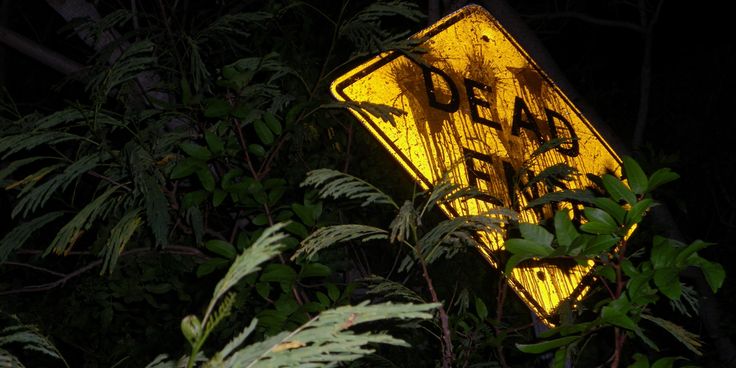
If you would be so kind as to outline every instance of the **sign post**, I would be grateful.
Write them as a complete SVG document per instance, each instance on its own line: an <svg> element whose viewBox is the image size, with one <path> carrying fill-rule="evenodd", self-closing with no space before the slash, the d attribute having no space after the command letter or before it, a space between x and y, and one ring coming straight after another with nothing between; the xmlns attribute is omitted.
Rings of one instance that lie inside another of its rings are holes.
<svg viewBox="0 0 736 368"><path fill-rule="evenodd" d="M585 174L620 173L620 159L590 123L497 21L481 6L469 5L451 14L414 36L426 52L418 56L393 51L381 54L350 71L333 82L332 92L337 99L356 104L384 105L402 113L389 122L363 109L350 109L372 134L425 190L430 189L446 172L456 184L478 187L485 195L464 202L456 201L441 208L450 217L480 214L497 207L508 207L520 212L520 221L538 223L553 216L553 207L527 208L529 202L547 193L559 190L585 188L593 185ZM525 303L548 325L556 324L554 313L565 303L573 305L580 301L589 288L591 265L554 263L540 260L520 265L508 277L509 283ZM493 267L503 267L503 234L479 234L483 244L481 252ZM576 168L580 174L569 181L546 183L529 180L536 175L561 163ZM532 154L551 140L564 142L540 154Z"/></svg>

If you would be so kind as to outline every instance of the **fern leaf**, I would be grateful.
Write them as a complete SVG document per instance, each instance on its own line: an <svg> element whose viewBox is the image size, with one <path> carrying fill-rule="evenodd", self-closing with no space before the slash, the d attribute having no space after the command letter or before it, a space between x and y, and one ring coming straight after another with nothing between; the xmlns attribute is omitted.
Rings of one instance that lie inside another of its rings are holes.
<svg viewBox="0 0 736 368"><path fill-rule="evenodd" d="M206 323L205 330L206 330L205 334L207 334L213 330L219 323L231 313L235 300L236 293L232 292L228 292L222 299L218 306L217 310L211 316Z"/></svg>
<svg viewBox="0 0 736 368"><path fill-rule="evenodd" d="M404 285L400 283L392 281L376 275L372 275L362 279L360 283L366 283L368 287L367 295L388 300L415 303L425 303L425 300L415 292Z"/></svg>
<svg viewBox="0 0 736 368"><path fill-rule="evenodd" d="M11 135L0 138L0 154L4 153L2 157L4 159L17 152L24 150L29 150L40 145L50 145L72 140L80 140L84 138L70 133L54 131L48 132L30 132Z"/></svg>
<svg viewBox="0 0 736 368"><path fill-rule="evenodd" d="M522 189L530 187L537 183L547 183L562 182L572 180L574 175L578 173L576 169L564 163L559 163L548 167L538 174L531 178L528 182L523 185Z"/></svg>
<svg viewBox="0 0 736 368"><path fill-rule="evenodd" d="M405 201L405 202L400 209L398 214L389 226L391 230L390 239L392 243L396 240L400 242L406 241L418 224L417 221L417 214L411 201Z"/></svg>
<svg viewBox="0 0 736 368"><path fill-rule="evenodd" d="M288 237L284 233L279 232L286 224L280 223L266 229L256 241L239 256L235 260L224 277L217 283L207 311L211 311L219 299L244 277L259 270L262 263L277 255L282 247L281 241Z"/></svg>
<svg viewBox="0 0 736 368"><path fill-rule="evenodd" d="M170 217L168 210L169 208L169 203L162 190L158 181L154 176L146 174L141 181L146 213L146 218L155 238L157 246L166 246L168 243L168 236Z"/></svg>
<svg viewBox="0 0 736 368"><path fill-rule="evenodd" d="M9 255L15 250L21 247L33 234L38 232L41 228L59 218L63 213L59 211L54 212L50 212L14 227L13 229L0 240L0 263L6 260Z"/></svg>
<svg viewBox="0 0 736 368"><path fill-rule="evenodd" d="M291 259L294 260L303 255L309 260L318 252L333 245L357 239L361 239L364 242L377 239L387 239L389 233L382 229L370 226L355 224L347 224L345 225L339 225L324 227L318 229L301 242L300 246L294 254Z"/></svg>
<svg viewBox="0 0 736 368"><path fill-rule="evenodd" d="M303 367L334 366L341 362L349 362L374 352L368 345L379 343L407 347L408 343L383 332L357 334L350 330L351 327L368 322L390 319L430 319L432 315L430 311L437 308L438 304L397 304L387 303L370 305L365 302L355 306L345 306L325 311L290 333L285 332L244 348L231 355L224 363L224 367Z"/></svg>
<svg viewBox="0 0 736 368"><path fill-rule="evenodd" d="M342 197L354 200L362 200L362 206L366 206L373 203L380 204L389 204L399 210L399 206L390 197L372 185L356 177L331 169L319 169L308 172L306 178L301 184L301 186L315 186L319 191L320 198L330 198L338 199Z"/></svg>
<svg viewBox="0 0 736 368"><path fill-rule="evenodd" d="M273 15L266 12L250 12L248 13L226 14L217 18L213 23L197 34L196 41L199 45L211 41L219 41L226 37L232 37L233 34L245 38L251 36L246 30L249 26L273 19Z"/></svg>
<svg viewBox="0 0 736 368"><path fill-rule="evenodd" d="M108 199L119 187L111 187L102 194L89 203L81 210L60 230L44 253L44 255L48 255L52 250L58 254L62 254L72 246L85 230L89 229L92 223L105 212L110 204Z"/></svg>
<svg viewBox="0 0 736 368"><path fill-rule="evenodd" d="M232 340L221 350L214 355L211 361L214 361L220 363L224 360L230 357L231 354L239 347L240 347L247 338L255 329L257 325L257 319L254 318L248 326L239 334Z"/></svg>
<svg viewBox="0 0 736 368"><path fill-rule="evenodd" d="M592 201L595 197L591 191L586 189L573 189L571 190L567 190L555 192L551 192L529 202L526 207L531 208L553 202L565 201L569 201L571 200L586 203L592 203Z"/></svg>
<svg viewBox="0 0 736 368"><path fill-rule="evenodd" d="M100 274L104 274L106 271L111 274L116 264L118 257L123 251L130 239L143 221L139 215L141 209L137 208L125 214L112 229L103 250L103 262Z"/></svg>
<svg viewBox="0 0 736 368"><path fill-rule="evenodd" d="M42 207L60 187L62 191L66 189L70 183L74 182L79 176L91 170L105 161L110 156L93 153L79 159L71 164L61 173L55 176L43 184L34 188L31 192L23 193L22 197L11 213L12 218L22 212L24 217Z"/></svg>
<svg viewBox="0 0 736 368"><path fill-rule="evenodd" d="M47 338L43 336L35 326L17 324L4 328L0 330L0 347L6 346L12 344L19 344L22 349L41 353L54 358L63 360L63 359L56 348Z"/></svg>
<svg viewBox="0 0 736 368"><path fill-rule="evenodd" d="M3 180L13 174L17 170L22 167L40 160L47 159L54 159L54 157L40 156L35 156L13 161L0 171L0 186L4 186Z"/></svg>
<svg viewBox="0 0 736 368"><path fill-rule="evenodd" d="M397 48L404 44L412 45L411 43L401 42L409 33L404 33L396 35L381 26L381 19L386 17L397 16L416 22L424 17L419 9L417 4L403 1L379 1L373 3L357 13L340 26L339 31L339 35L348 39L356 45L356 54L361 54L376 53L387 50Z"/></svg>
<svg viewBox="0 0 736 368"><path fill-rule="evenodd" d="M668 332L690 350L698 356L702 355L701 349L703 344L698 335L688 331L684 328L670 321L646 314L641 314L641 317L656 324Z"/></svg>

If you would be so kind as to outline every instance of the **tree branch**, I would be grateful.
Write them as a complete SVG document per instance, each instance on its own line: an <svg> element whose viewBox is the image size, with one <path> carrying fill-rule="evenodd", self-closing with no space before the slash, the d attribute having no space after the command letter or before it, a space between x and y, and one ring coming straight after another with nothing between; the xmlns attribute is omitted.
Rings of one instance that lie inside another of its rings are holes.
<svg viewBox="0 0 736 368"><path fill-rule="evenodd" d="M17 33L4 27L0 26L0 42L28 57L41 63L65 75L74 75L84 69L84 65L70 59Z"/></svg>

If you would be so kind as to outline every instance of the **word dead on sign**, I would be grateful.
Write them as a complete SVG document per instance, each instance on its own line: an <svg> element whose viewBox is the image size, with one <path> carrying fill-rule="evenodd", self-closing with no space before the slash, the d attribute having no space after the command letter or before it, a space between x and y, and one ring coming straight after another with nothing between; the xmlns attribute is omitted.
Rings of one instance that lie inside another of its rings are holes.
<svg viewBox="0 0 736 368"><path fill-rule="evenodd" d="M620 173L620 159L572 103L489 13L480 6L469 5L446 17L412 37L421 41L422 54L414 55L392 51L377 56L334 81L332 91L336 98L355 106L383 106L404 112L387 121L363 108L352 108L353 113L426 191L446 174L457 184L479 187L485 194L475 199L452 202L442 208L449 217L481 214L498 207L509 207L521 212L520 221L537 223L553 215L552 207L527 209L527 203L552 190L584 188L591 185L585 174ZM587 291L590 266L556 264L539 260L520 265L509 276L510 284L529 307L547 324L553 325L555 312L565 302L572 304L579 302ZM565 163L581 173L566 181L557 181L553 186L528 180L545 169ZM495 268L502 265L503 234L479 234L484 246L482 253ZM563 144L532 157L532 153L552 139Z"/></svg>

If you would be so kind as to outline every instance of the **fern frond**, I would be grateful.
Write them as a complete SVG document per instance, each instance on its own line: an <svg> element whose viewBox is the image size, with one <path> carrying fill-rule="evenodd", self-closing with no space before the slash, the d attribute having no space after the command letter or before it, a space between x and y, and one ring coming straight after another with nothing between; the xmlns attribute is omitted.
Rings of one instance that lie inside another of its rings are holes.
<svg viewBox="0 0 736 368"><path fill-rule="evenodd" d="M4 153L1 159L4 159L17 152L24 150L29 150L40 145L50 145L72 140L83 140L83 137L70 133L55 131L39 131L41 132L32 131L30 132L11 135L0 138L0 154Z"/></svg>
<svg viewBox="0 0 736 368"><path fill-rule="evenodd" d="M357 239L361 239L364 242L371 240L384 239L388 239L388 232L382 229L370 226L355 224L348 224L344 225L339 225L324 227L318 229L301 242L300 246L294 254L291 259L294 260L303 255L309 260L320 251L333 245Z"/></svg>
<svg viewBox="0 0 736 368"><path fill-rule="evenodd" d="M553 202L566 201L574 200L572 201L587 203L591 203L595 197L591 191L587 189L573 189L569 190L565 190L556 192L551 192L529 202L526 207L531 208Z"/></svg>
<svg viewBox="0 0 736 368"><path fill-rule="evenodd" d="M205 334L209 334L223 319L229 316L232 311L233 306L235 302L236 292L228 292L221 300L216 311L212 313L211 318L209 318L204 327L205 330Z"/></svg>
<svg viewBox="0 0 736 368"><path fill-rule="evenodd" d="M380 204L389 204L399 210L399 206L387 195L372 185L354 176L330 169L317 169L307 173L307 177L299 186L313 186L319 190L320 197L338 199L342 197L353 200L363 200L361 206L366 206L373 203Z"/></svg>
<svg viewBox="0 0 736 368"><path fill-rule="evenodd" d="M49 159L58 159L58 158L47 156L33 156L35 157L30 157L13 161L0 171L0 186L4 186L8 184L3 180L11 175L17 170L29 164L36 162L40 160Z"/></svg>
<svg viewBox="0 0 736 368"><path fill-rule="evenodd" d="M26 222L23 223L15 227L0 240L0 263L6 260L9 255L15 250L21 247L33 234L38 232L41 228L57 219L63 215L64 212L56 211L54 212L50 212Z"/></svg>
<svg viewBox="0 0 736 368"><path fill-rule="evenodd" d="M388 300L415 303L425 303L425 300L415 292L404 285L400 283L392 281L376 275L372 275L362 279L360 283L366 283L368 288L367 295Z"/></svg>
<svg viewBox="0 0 736 368"><path fill-rule="evenodd" d="M41 168L35 172L18 181L10 183L5 185L5 189L8 190L16 188L22 188L19 197L26 193L32 190L36 184L49 174L62 167L66 165L60 163Z"/></svg>
<svg viewBox="0 0 736 368"><path fill-rule="evenodd" d="M35 326L25 325L19 324L20 321L11 317L17 324L0 329L0 347L5 347L12 344L19 344L22 349L40 353L63 361L62 357L55 346L46 337L45 338ZM2 362L2 355L0 355L0 362ZM7 355L12 357L12 353Z"/></svg>
<svg viewBox="0 0 736 368"><path fill-rule="evenodd" d="M526 183L522 187L522 189L530 187L537 183L547 183L562 182L572 180L574 175L578 174L578 170L564 163L558 163L544 169L544 170L533 177Z"/></svg>
<svg viewBox="0 0 736 368"><path fill-rule="evenodd" d="M407 112L393 106L365 101L346 101L344 102L339 102L321 105L322 108L330 108L335 107L346 108L350 108L356 111L360 112L364 111L379 118L395 127L397 123L396 117L406 116Z"/></svg>
<svg viewBox="0 0 736 368"><path fill-rule="evenodd" d="M416 211L411 201L405 201L396 217L392 221L389 227L391 229L390 240L392 243L396 240L402 242L409 240L409 236L413 233L418 224L418 219Z"/></svg>
<svg viewBox="0 0 736 368"><path fill-rule="evenodd" d="M22 197L11 213L12 218L22 212L24 217L40 208L42 208L51 197L60 188L64 190L81 175L91 170L97 166L105 162L110 156L100 153L95 153L82 157L66 167L63 172L53 177L42 185L35 187L31 192L23 193Z"/></svg>
<svg viewBox="0 0 736 368"><path fill-rule="evenodd" d="M646 314L641 314L641 317L656 324L668 332L690 350L698 356L702 355L701 349L703 344L698 335L688 331L684 328L670 321Z"/></svg>
<svg viewBox="0 0 736 368"><path fill-rule="evenodd" d="M257 325L257 319L254 318L248 326L239 334L234 338L221 350L214 355L210 362L222 363L222 361L230 357L230 356L236 349L240 347L247 338L255 329ZM219 365L211 364L214 366L218 366Z"/></svg>
<svg viewBox="0 0 736 368"><path fill-rule="evenodd" d="M443 221L426 233L419 241L417 245L418 250L424 259L429 265L444 255L450 257L457 251L466 246L478 246L475 234L479 232L494 233L499 234L502 232L501 225L507 222L509 217L514 217L517 215L511 211L502 209L500 210L493 210L480 215L465 216L461 216L448 220Z"/></svg>
<svg viewBox="0 0 736 368"><path fill-rule="evenodd" d="M408 34L408 32L396 35L381 26L381 19L386 17L397 16L416 22L424 17L417 4L403 1L380 1L373 3L357 13L340 26L339 31L339 35L348 39L356 45L356 53L361 54L376 53L400 47L402 41L407 44L412 45L404 40Z"/></svg>
<svg viewBox="0 0 736 368"><path fill-rule="evenodd" d="M157 246L164 246L168 245L168 236L170 220L169 209L169 203L164 193L158 180L152 175L145 174L140 182L141 186L140 189L144 197L146 217L149 225L154 235Z"/></svg>
<svg viewBox="0 0 736 368"><path fill-rule="evenodd" d="M226 14L217 18L214 22L198 33L195 40L199 44L221 41L225 37L230 38L235 35L245 38L250 36L246 29L256 24L273 19L273 15L266 12L251 12L247 13Z"/></svg>
<svg viewBox="0 0 736 368"><path fill-rule="evenodd" d="M397 304L387 303L370 305L365 302L355 306L345 306L323 312L291 333L285 332L239 350L225 360L224 367L308 367L334 366L339 363L354 360L374 352L368 345L378 343L408 347L407 343L386 333L368 333L356 334L349 329L356 325L378 320L395 319L430 319L433 315L429 312L436 308L439 304Z"/></svg>
<svg viewBox="0 0 736 368"><path fill-rule="evenodd" d="M103 250L103 262L100 274L104 274L106 271L111 274L116 264L118 257L123 251L130 239L143 221L139 215L141 209L137 208L126 213L112 229Z"/></svg>
<svg viewBox="0 0 736 368"><path fill-rule="evenodd" d="M207 309L206 317L219 299L237 283L244 277L259 270L261 264L279 254L282 244L282 240L286 238L286 234L279 232L286 224L280 223L265 229L259 238L248 248L243 251L243 253L236 258L226 274L217 284L214 291L213 296Z"/></svg>
<svg viewBox="0 0 736 368"><path fill-rule="evenodd" d="M60 230L44 253L44 255L48 255L52 250L58 254L64 253L69 247L73 245L83 232L90 228L93 222L105 212L111 204L108 200L111 195L117 191L118 187L110 187L102 194L89 203L81 210Z"/></svg>
<svg viewBox="0 0 736 368"><path fill-rule="evenodd" d="M116 60L114 64L101 73L96 73L87 85L87 90L92 91L99 96L107 96L113 88L137 77L139 73L152 69L157 61L157 57L151 56L156 45L148 40L143 40L132 44L126 48L120 57Z"/></svg>

